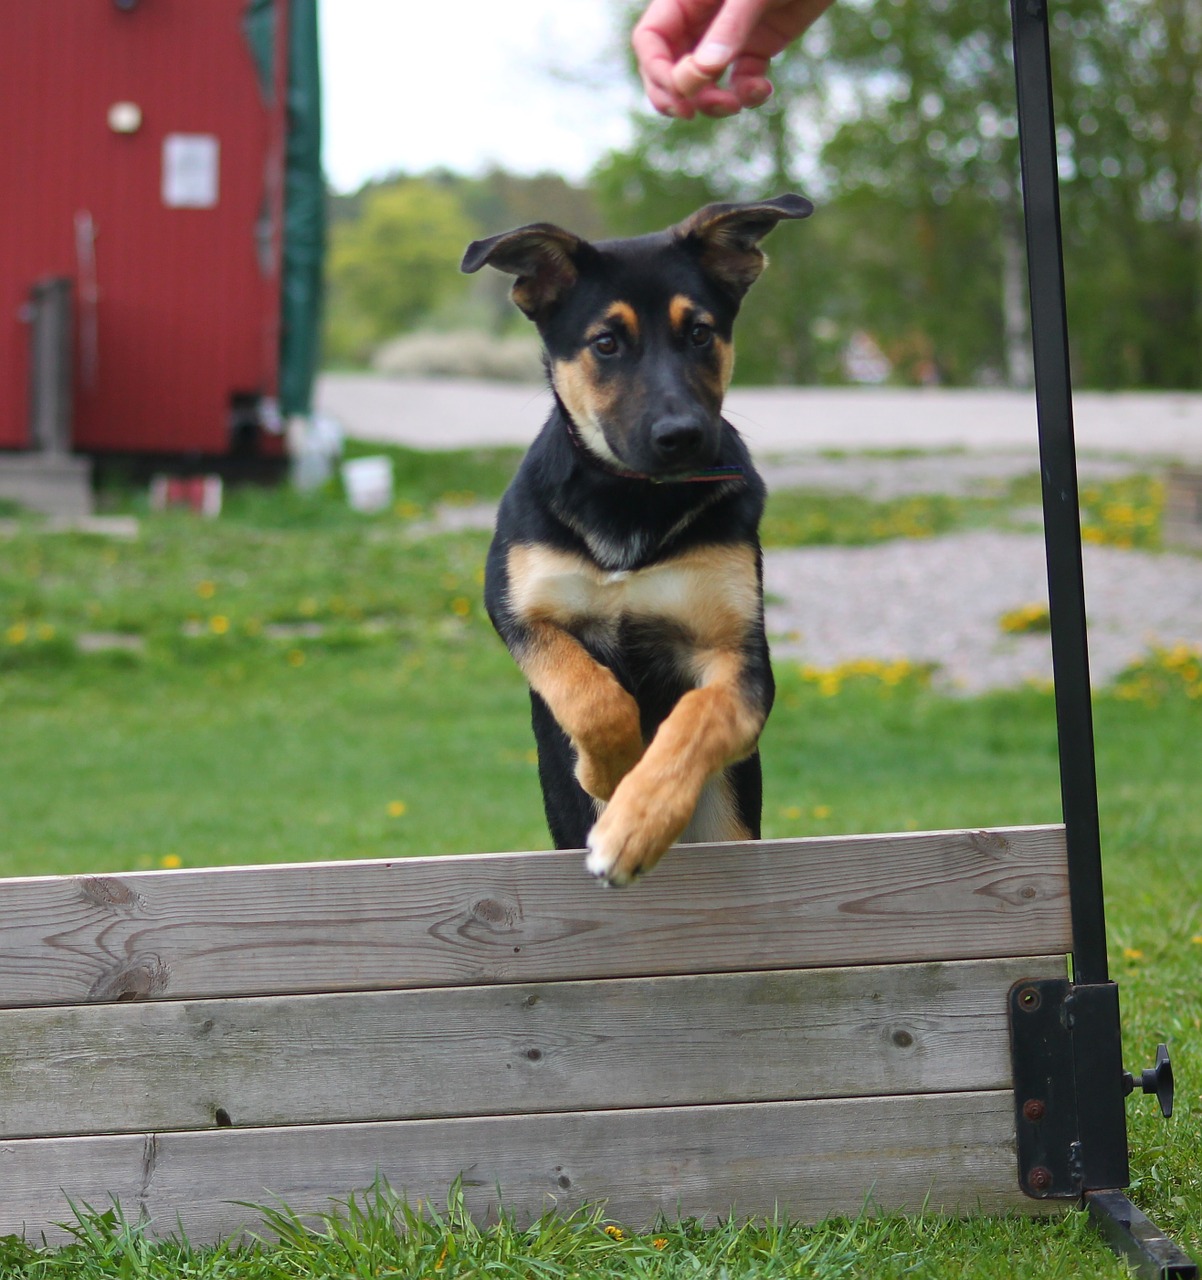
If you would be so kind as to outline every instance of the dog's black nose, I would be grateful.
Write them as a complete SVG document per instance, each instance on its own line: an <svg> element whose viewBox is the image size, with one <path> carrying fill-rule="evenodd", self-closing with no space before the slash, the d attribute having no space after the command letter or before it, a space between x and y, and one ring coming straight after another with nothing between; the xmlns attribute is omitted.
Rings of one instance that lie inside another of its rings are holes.
<svg viewBox="0 0 1202 1280"><path fill-rule="evenodd" d="M700 452L705 440L704 428L694 420L669 418L659 421L653 428L651 434L652 445L659 459L665 463L680 465L694 461Z"/></svg>

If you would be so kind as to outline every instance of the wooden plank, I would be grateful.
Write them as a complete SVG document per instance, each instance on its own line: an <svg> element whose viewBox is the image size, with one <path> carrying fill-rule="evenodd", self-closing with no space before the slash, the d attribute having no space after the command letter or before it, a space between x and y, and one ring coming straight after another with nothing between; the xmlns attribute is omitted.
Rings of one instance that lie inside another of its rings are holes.
<svg viewBox="0 0 1202 1280"><path fill-rule="evenodd" d="M1008 1088L1011 1082L1006 994L1020 980L1065 975L1064 957L896 966L424 990L10 1010L3 1015L4 1046L0 1054L0 1137L69 1135L318 1123Z"/></svg>
<svg viewBox="0 0 1202 1280"><path fill-rule="evenodd" d="M671 853L646 881L621 893L590 884L578 852L489 855L0 881L0 1006L450 985L1051 954L1071 950L1063 828L1054 826L687 847Z"/></svg>
<svg viewBox="0 0 1202 1280"><path fill-rule="evenodd" d="M117 1194L129 1218L149 1217L151 1234L168 1235L181 1225L196 1243L255 1226L258 1219L233 1201L272 1205L280 1198L300 1214L327 1210L331 1199L371 1184L378 1172L409 1199L443 1206L450 1183L462 1174L468 1207L480 1222L496 1217L498 1186L508 1209L525 1221L552 1207L567 1211L584 1203L608 1202L608 1216L636 1228L650 1225L661 1212L669 1217L771 1216L776 1209L794 1220L812 1222L833 1214L858 1214L869 1198L878 1209L966 1213L1063 1209L1027 1198L1018 1191L1012 1094L1000 1091L887 1098L553 1114L93 1138L55 1138L0 1142L0 1233L38 1232L70 1217L65 1196L103 1208Z"/></svg>

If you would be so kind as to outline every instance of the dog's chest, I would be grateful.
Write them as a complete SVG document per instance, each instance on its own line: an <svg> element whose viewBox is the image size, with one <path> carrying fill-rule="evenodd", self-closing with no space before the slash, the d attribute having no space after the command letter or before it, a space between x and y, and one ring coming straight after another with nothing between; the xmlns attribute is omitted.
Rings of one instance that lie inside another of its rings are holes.
<svg viewBox="0 0 1202 1280"><path fill-rule="evenodd" d="M609 571L582 556L541 546L515 546L509 553L509 593L512 610L526 622L547 621L574 631L584 629L615 633L630 624L653 628L659 623L667 634L685 638L690 645L704 649L737 649L758 617L761 608L755 552L749 545L697 547L670 559L638 570Z"/></svg>

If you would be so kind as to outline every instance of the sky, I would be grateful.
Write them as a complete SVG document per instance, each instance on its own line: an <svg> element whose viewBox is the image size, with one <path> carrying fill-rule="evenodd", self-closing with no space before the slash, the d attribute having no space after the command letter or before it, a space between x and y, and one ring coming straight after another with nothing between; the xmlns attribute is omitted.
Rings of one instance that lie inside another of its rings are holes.
<svg viewBox="0 0 1202 1280"><path fill-rule="evenodd" d="M476 174L495 164L523 174L551 170L579 180L608 149L624 146L629 139L628 114L637 97L621 67L626 33L618 31L619 0L319 0L324 111L324 161L328 179L337 191L353 191L369 178L403 170L415 173L439 166Z"/></svg>

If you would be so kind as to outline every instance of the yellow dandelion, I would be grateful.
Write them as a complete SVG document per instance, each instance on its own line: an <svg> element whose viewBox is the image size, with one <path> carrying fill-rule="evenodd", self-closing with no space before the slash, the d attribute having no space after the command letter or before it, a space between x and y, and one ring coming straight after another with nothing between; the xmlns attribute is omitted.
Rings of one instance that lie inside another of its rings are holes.
<svg viewBox="0 0 1202 1280"><path fill-rule="evenodd" d="M216 635L224 635L228 633L230 626L230 622L229 618L223 615L216 615L210 618L209 623L210 630Z"/></svg>
<svg viewBox="0 0 1202 1280"><path fill-rule="evenodd" d="M802 815L802 810L800 806L793 805L782 808L781 813L781 817L795 821L800 819Z"/></svg>
<svg viewBox="0 0 1202 1280"><path fill-rule="evenodd" d="M1123 952L1124 958L1133 961L1143 960L1144 956L1144 952L1136 948L1126 947Z"/></svg>
<svg viewBox="0 0 1202 1280"><path fill-rule="evenodd" d="M620 1227L611 1224L604 1227L604 1232L615 1240L620 1241L625 1238L625 1233Z"/></svg>
<svg viewBox="0 0 1202 1280"><path fill-rule="evenodd" d="M42 623L37 626L36 632L37 638L41 641L48 641L53 639L56 633L53 625L46 623Z"/></svg>
<svg viewBox="0 0 1202 1280"><path fill-rule="evenodd" d="M397 818L404 816L407 811L407 806L404 801L394 800L387 805L387 812L390 817Z"/></svg>
<svg viewBox="0 0 1202 1280"><path fill-rule="evenodd" d="M306 659L304 652L298 649L291 649L286 656L286 660L291 667L298 668L304 664Z"/></svg>
<svg viewBox="0 0 1202 1280"><path fill-rule="evenodd" d="M537 749L530 749L525 752L524 757L525 762L532 765L537 765L539 759Z"/></svg>
<svg viewBox="0 0 1202 1280"><path fill-rule="evenodd" d="M203 599L210 599L216 594L217 588L216 584L210 580L203 580L196 585L196 592L199 597Z"/></svg>
<svg viewBox="0 0 1202 1280"><path fill-rule="evenodd" d="M9 627L6 631L6 638L9 644L14 645L19 645L25 642L28 637L28 627L23 623L18 623Z"/></svg>
<svg viewBox="0 0 1202 1280"><path fill-rule="evenodd" d="M415 519L422 514L422 508L417 504L411 501L401 501L396 504L394 508L395 514L402 519Z"/></svg>
<svg viewBox="0 0 1202 1280"><path fill-rule="evenodd" d="M668 1241L665 1237L656 1237L651 1242L652 1247L657 1250L662 1251L667 1247Z"/></svg>
<svg viewBox="0 0 1202 1280"><path fill-rule="evenodd" d="M169 854L162 857L160 861L160 867L164 869L179 869L182 865L182 858L176 854Z"/></svg>
<svg viewBox="0 0 1202 1280"><path fill-rule="evenodd" d="M312 597L305 597L299 603L298 610L303 617L312 617L317 614L319 607L318 601Z"/></svg>
<svg viewBox="0 0 1202 1280"><path fill-rule="evenodd" d="M842 685L842 678L838 671L829 671L822 674L818 681L818 687L820 694L824 697L834 697L840 692Z"/></svg>
<svg viewBox="0 0 1202 1280"><path fill-rule="evenodd" d="M460 596L451 601L451 609L454 614L461 618L468 616L471 610L471 601L466 597Z"/></svg>
<svg viewBox="0 0 1202 1280"><path fill-rule="evenodd" d="M831 816L832 810L830 806L825 804L815 806L812 811L813 818L820 820L828 819Z"/></svg>
<svg viewBox="0 0 1202 1280"><path fill-rule="evenodd" d="M1202 945L1202 934L1192 936L1191 942L1196 945Z"/></svg>

